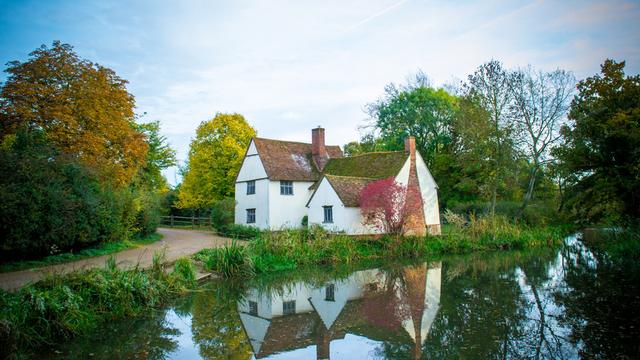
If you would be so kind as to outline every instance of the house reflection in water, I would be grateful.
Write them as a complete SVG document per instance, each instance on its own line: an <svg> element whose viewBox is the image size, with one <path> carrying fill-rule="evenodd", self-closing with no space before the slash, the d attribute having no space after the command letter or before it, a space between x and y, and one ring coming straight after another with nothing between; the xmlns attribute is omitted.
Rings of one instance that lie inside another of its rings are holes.
<svg viewBox="0 0 640 360"><path fill-rule="evenodd" d="M286 290L271 294L250 290L238 305L239 315L256 357L260 359L274 354L315 345L317 359L329 359L331 340L342 339L348 333L379 341L398 341L412 344L414 358L421 358L422 346L439 309L441 278L441 262L406 267L395 271L366 270L353 273L347 278L317 287L302 282L291 284Z"/></svg>

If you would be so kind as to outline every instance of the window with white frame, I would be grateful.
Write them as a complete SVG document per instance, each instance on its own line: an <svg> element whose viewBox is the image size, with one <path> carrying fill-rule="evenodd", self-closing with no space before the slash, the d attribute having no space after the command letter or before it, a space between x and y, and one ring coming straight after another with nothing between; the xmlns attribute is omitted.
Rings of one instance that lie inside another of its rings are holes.
<svg viewBox="0 0 640 360"><path fill-rule="evenodd" d="M246 187L246 194L249 195L255 194L255 181L248 181Z"/></svg>
<svg viewBox="0 0 640 360"><path fill-rule="evenodd" d="M256 210L255 208L253 209L246 209L246 223L250 224L251 223L255 223L256 221Z"/></svg>
<svg viewBox="0 0 640 360"><path fill-rule="evenodd" d="M291 181L280 181L280 194L283 195L293 195L293 182Z"/></svg>
<svg viewBox="0 0 640 360"><path fill-rule="evenodd" d="M333 215L332 206L323 206L324 214L324 219L323 223L333 223Z"/></svg>

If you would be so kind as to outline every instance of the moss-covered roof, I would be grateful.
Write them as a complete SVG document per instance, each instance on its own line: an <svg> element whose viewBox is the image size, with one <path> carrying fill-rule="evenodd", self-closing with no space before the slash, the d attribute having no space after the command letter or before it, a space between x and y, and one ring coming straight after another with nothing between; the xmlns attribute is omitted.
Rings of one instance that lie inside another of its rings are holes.
<svg viewBox="0 0 640 360"><path fill-rule="evenodd" d="M403 151L395 151L391 152L373 152L349 157L333 158L329 160L323 171L324 174L331 175L357 177L366 178L381 179L391 177L397 175L408 158L408 154Z"/></svg>

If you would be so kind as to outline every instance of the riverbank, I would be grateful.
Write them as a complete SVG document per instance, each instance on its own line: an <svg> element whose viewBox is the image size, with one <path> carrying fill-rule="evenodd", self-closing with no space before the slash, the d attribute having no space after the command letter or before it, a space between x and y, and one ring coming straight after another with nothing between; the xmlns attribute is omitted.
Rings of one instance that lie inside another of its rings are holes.
<svg viewBox="0 0 640 360"><path fill-rule="evenodd" d="M194 259L201 262L206 270L219 273L226 277L245 277L257 274L296 269L303 266L345 263L349 264L380 259L409 259L450 254L459 254L483 251L515 250L558 245L568 232L566 227L552 226L533 228L513 224L505 220L498 219L490 223L480 221L463 226L448 226L442 236L413 237L385 236L374 238L356 238L344 235L328 234L320 228L262 233L245 247L235 246L217 249L204 249L194 255Z"/></svg>
<svg viewBox="0 0 640 360"><path fill-rule="evenodd" d="M163 252L155 252L152 265L148 270L138 267L126 270L119 269L113 257L107 263L103 269L94 269L62 275L50 276L34 284L30 284L14 293L0 291L0 345L2 358L17 357L44 345L49 345L88 333L107 321L137 316L162 305L164 301L196 285L194 264L189 259L183 258L176 261L171 270L167 269Z"/></svg>

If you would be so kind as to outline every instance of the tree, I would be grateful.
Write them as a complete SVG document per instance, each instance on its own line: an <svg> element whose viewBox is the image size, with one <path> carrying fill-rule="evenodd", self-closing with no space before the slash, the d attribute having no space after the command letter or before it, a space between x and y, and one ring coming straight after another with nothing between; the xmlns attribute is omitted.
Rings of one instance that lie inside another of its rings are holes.
<svg viewBox="0 0 640 360"><path fill-rule="evenodd" d="M241 114L228 114L218 113L213 119L201 123L196 130L196 138L190 143L189 158L188 163L183 172L183 181L180 189L178 206L182 208L192 208L201 209L209 207L215 202L224 198L234 196L234 181L239 171L245 153L251 139L256 135L256 131L248 124Z"/></svg>
<svg viewBox="0 0 640 360"><path fill-rule="evenodd" d="M607 59L601 67L601 73L580 81L577 87L578 93L572 101L569 114L570 126L563 126L561 130L563 144L554 151L566 173L573 174L573 178L566 193L568 197L566 204L573 216L580 220L593 222L602 221L614 221L640 218L640 75L625 76L624 70L625 62L617 62Z"/></svg>
<svg viewBox="0 0 640 360"><path fill-rule="evenodd" d="M167 188L167 182L162 174L162 170L170 167L176 165L176 151L170 147L165 136L160 135L160 125L158 120L153 122L137 125L137 130L145 135L145 141L148 147L148 150L145 163L141 170L140 175L145 183L153 189L159 190L163 190Z"/></svg>
<svg viewBox="0 0 640 360"><path fill-rule="evenodd" d="M369 116L373 119L375 128L379 133L382 140L389 148L402 149L406 136L414 136L416 140L416 146L429 166L433 165L434 159L451 141L450 127L453 121L456 109L456 98L442 89L435 89L429 86L425 76L420 74L408 85L399 87L393 84L385 86L385 95L382 99L367 106Z"/></svg>
<svg viewBox="0 0 640 360"><path fill-rule="evenodd" d="M509 84L513 100L513 108L516 131L530 165L527 189L522 204L520 215L523 212L532 198L537 179L543 167L550 159L548 155L552 147L556 145L560 138L560 126L568 111L570 98L572 96L575 80L571 73L559 69L552 72L536 71L530 67L513 71L510 77Z"/></svg>
<svg viewBox="0 0 640 360"><path fill-rule="evenodd" d="M491 126L487 128L486 145L486 156L490 177L488 182L491 201L491 215L495 214L495 208L499 186L506 181L510 171L509 167L513 161L513 125L509 117L508 108L511 102L512 96L509 86L509 77L507 72L498 61L493 60L480 66L473 74L469 75L468 80L464 87L464 94L486 111Z"/></svg>
<svg viewBox="0 0 640 360"><path fill-rule="evenodd" d="M134 113L134 98L126 89L127 81L120 78L112 70L80 58L70 45L55 41L50 49L43 45L30 54L29 60L25 62L11 61L6 71L9 75L0 92L0 137L12 136L22 129L43 131L46 138L56 149L59 157L79 160L85 166L96 169L102 181L110 181L120 186L128 184L144 162L147 150L143 134L135 130Z"/></svg>
<svg viewBox="0 0 640 360"><path fill-rule="evenodd" d="M361 192L360 201L360 209L363 216L363 224L370 226L384 233L398 235L402 233L406 225L411 221L411 217L417 212L422 211L422 199L419 193L419 190L413 187L407 187L398 183L392 177L390 178L374 181L366 185Z"/></svg>

